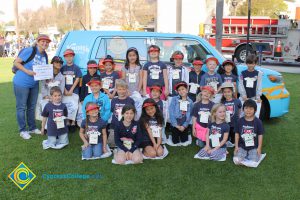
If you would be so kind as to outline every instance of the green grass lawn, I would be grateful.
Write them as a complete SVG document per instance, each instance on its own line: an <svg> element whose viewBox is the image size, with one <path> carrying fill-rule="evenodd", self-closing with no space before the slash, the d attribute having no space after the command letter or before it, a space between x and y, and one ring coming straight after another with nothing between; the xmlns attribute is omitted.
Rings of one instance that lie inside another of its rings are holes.
<svg viewBox="0 0 300 200"><path fill-rule="evenodd" d="M43 150L41 144L46 137L34 135L32 139L26 141L19 136L15 113L15 100L12 88L11 59L0 59L0 115L0 139L1 143L0 150L0 199L82 199L86 198L95 199L212 199L299 199L300 195L300 133L300 109L299 105L300 93L300 75L284 74L286 85L291 94L290 113L280 118L273 119L264 122L265 131L263 151L267 153L267 157L258 168L254 169L234 165L232 161L232 149L230 149L230 155L226 162L219 162L205 161L193 159L194 154L199 150L195 145L184 147L168 147L170 154L163 160L147 160L141 165L117 166L111 164L111 158L92 161L81 161L81 141L77 133L69 135L70 145L62 150ZM8 179L8 175L22 160L37 176L28 187L22 191ZM101 174L101 179L60 179L48 180L42 178L43 174Z"/></svg>

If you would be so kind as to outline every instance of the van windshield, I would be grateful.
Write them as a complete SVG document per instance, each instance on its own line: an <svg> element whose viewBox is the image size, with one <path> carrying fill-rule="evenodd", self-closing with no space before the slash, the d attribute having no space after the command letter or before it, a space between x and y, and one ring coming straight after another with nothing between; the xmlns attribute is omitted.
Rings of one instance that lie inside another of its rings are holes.
<svg viewBox="0 0 300 200"><path fill-rule="evenodd" d="M201 60L205 61L208 55L212 55L211 53L202 46L199 42L194 40L180 39L157 39L156 41L155 39L155 44L159 46L161 48L160 55L160 60L166 62L170 62L170 59L172 55L175 51L180 51L184 54L184 58L183 62L186 63L192 63L193 61L196 57L200 57L202 59Z"/></svg>

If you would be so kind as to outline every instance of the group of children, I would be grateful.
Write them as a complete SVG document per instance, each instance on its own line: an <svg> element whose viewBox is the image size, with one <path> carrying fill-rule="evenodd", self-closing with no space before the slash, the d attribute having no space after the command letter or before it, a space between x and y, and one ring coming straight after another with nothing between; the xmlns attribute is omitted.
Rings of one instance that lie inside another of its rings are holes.
<svg viewBox="0 0 300 200"><path fill-rule="evenodd" d="M73 50L68 49L63 53L67 64L62 66L63 62L61 58L56 55L52 60L54 75L53 80L42 81L42 94L44 99L49 99L49 103L43 109L42 133L44 133L45 125L47 120L48 145L54 148L58 145L64 146L68 144L68 125L70 131L74 131L75 121L67 120L68 111L61 101L63 95L68 96L77 94L82 104L82 121L80 125L80 137L83 142L82 151L82 157L86 159L93 158L99 158L108 151L108 136L113 133L117 149L114 155L115 163L122 164L129 160L135 163L142 163L143 156L153 158L164 155L163 139L165 134L166 121L170 123L171 139L173 144L184 143L188 140L189 132L196 138L196 142L201 148L197 154L198 158L215 160L220 161L226 159L227 147L235 147L234 156L239 163L246 159L257 162L261 156L263 128L262 123L255 115L257 108L256 102L260 102L262 73L255 70L256 56L248 55L246 62L248 67L238 78L237 69L234 63L228 60L222 63L216 72L219 63L216 58L211 57L206 60L207 72L202 71L203 63L200 58L195 58L193 62L193 71L183 65L184 54L179 51L175 51L170 59L175 63L169 67L159 59L160 48L155 45L151 45L148 50L150 60L142 67L139 61L139 55L136 48L128 48L126 55L126 61L121 73L114 71L115 62L109 54L103 61L105 71L99 73L97 63L91 59L87 64L88 73L82 77L79 67L73 63L75 54ZM137 110L134 99L129 96L136 92L140 93L143 100L141 108L141 116L137 118ZM168 114L164 115L165 104L167 104Z"/></svg>

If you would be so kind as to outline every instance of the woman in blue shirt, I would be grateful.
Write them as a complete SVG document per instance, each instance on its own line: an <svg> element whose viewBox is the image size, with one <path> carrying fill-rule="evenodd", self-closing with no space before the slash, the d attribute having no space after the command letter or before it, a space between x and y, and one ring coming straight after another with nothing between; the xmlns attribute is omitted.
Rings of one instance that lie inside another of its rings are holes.
<svg viewBox="0 0 300 200"><path fill-rule="evenodd" d="M39 35L36 40L37 40L36 46L23 49L15 60L14 64L18 69L13 79L14 92L16 99L16 113L20 134L23 139L31 139L30 133L41 134L40 130L37 129L35 123L35 108L37 101L39 86L38 81L35 81L34 78L33 66L47 64L47 55L45 51L48 47L51 40L47 35ZM28 63L29 56L30 58L34 51L36 52L33 58ZM26 122L28 127L28 132L26 126Z"/></svg>

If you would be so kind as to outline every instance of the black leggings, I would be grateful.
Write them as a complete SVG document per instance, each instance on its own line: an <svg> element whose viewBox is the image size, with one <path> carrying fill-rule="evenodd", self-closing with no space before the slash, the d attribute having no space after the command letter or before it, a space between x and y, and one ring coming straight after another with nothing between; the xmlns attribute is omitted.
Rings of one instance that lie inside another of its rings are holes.
<svg viewBox="0 0 300 200"><path fill-rule="evenodd" d="M180 142L182 142L182 143L187 141L188 139L188 127L182 132L175 127L171 126L172 138L173 143L176 144Z"/></svg>
<svg viewBox="0 0 300 200"><path fill-rule="evenodd" d="M234 127L230 127L229 136L228 137L228 141L229 141L233 144L235 144L235 136Z"/></svg>

